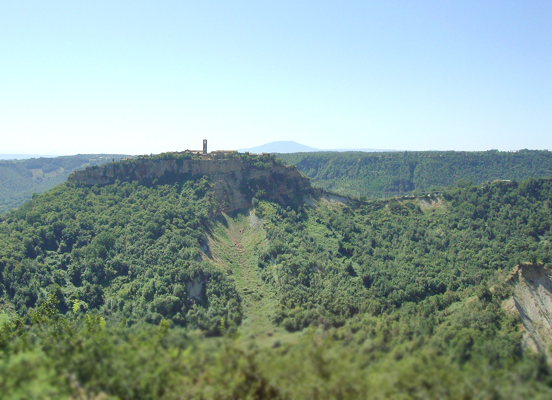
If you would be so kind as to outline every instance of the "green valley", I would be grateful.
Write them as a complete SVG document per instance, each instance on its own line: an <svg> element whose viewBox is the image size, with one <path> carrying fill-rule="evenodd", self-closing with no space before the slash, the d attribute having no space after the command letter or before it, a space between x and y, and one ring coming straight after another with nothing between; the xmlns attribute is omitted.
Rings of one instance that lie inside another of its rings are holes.
<svg viewBox="0 0 552 400"><path fill-rule="evenodd" d="M135 398L234 399L481 398L486 399L549 398L552 393L552 372L548 349L552 341L544 310L552 297L549 268L552 261L552 179L545 178L465 184L429 195L359 200L316 189L294 168L269 155L220 154L211 156L168 153L96 166L70 175L68 181L34 198L0 218L0 387L10 398ZM461 179L474 179L469 170Z"/></svg>
<svg viewBox="0 0 552 400"><path fill-rule="evenodd" d="M426 151L375 153L357 152L326 152L278 154L278 158L288 164L295 165L299 171L312 180L313 185L339 194L356 197L381 198L407 194L417 191L426 192L468 183L479 184L489 181L500 180L520 180L528 178L548 177L552 176L552 152L545 150L522 150L514 152L501 152L493 150L484 152L438 151Z"/></svg>
<svg viewBox="0 0 552 400"><path fill-rule="evenodd" d="M0 214L18 207L31 198L34 193L42 193L65 181L70 173L75 170L84 168L91 165L100 165L129 156L106 154L65 156L51 158L37 158L18 160L0 160Z"/></svg>

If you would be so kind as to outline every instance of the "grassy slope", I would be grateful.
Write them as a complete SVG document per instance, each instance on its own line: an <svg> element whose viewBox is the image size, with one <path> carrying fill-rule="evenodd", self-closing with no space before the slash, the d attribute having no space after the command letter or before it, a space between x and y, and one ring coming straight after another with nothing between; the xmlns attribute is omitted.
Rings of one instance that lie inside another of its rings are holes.
<svg viewBox="0 0 552 400"><path fill-rule="evenodd" d="M293 343L297 341L298 333L289 333L284 328L275 326L272 321L278 301L270 289L257 274L258 264L257 256L258 252L265 244L266 234L261 221L252 213L238 213L231 216L224 214L221 219L215 226L209 239L209 250L207 258L221 268L230 272L235 279L236 286L242 300L245 318L240 328L242 336L247 340L255 340L256 344L262 347L273 345L277 343Z"/></svg>

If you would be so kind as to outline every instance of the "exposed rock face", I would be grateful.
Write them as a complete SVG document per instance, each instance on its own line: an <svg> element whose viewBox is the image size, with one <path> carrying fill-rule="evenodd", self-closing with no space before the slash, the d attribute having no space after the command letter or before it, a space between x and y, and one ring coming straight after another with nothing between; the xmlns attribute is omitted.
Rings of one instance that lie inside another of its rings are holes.
<svg viewBox="0 0 552 400"><path fill-rule="evenodd" d="M147 157L112 163L99 167L90 167L81 171L76 171L69 176L68 180L86 186L114 184L117 180L124 182L137 181L142 184L169 183L201 178L207 176L211 184L211 190L219 201L221 211L228 212L248 208L251 204L252 197L260 195L271 200L284 203L291 198L312 192L309 180L301 175L296 168L276 163L273 157L268 155L255 157L240 157L212 159L207 158L197 159L167 158L161 159L153 157Z"/></svg>
<svg viewBox="0 0 552 400"><path fill-rule="evenodd" d="M187 295L188 299L199 301L203 301L204 285L205 287L206 280L198 277L191 281L186 284Z"/></svg>
<svg viewBox="0 0 552 400"><path fill-rule="evenodd" d="M534 264L523 264L517 266L512 273L510 281L514 289L514 295L506 304L507 308L513 311L517 311L520 315L524 329L523 344L524 348L530 348L537 352L548 355L548 347L552 342L552 284L551 277L552 273L549 268Z"/></svg>

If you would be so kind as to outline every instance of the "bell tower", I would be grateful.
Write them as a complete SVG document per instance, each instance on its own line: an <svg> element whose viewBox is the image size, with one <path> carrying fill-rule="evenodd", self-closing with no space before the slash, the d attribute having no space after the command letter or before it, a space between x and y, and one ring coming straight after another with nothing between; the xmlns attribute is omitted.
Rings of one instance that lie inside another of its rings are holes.
<svg viewBox="0 0 552 400"><path fill-rule="evenodd" d="M207 154L207 139L204 139L203 142L203 154Z"/></svg>

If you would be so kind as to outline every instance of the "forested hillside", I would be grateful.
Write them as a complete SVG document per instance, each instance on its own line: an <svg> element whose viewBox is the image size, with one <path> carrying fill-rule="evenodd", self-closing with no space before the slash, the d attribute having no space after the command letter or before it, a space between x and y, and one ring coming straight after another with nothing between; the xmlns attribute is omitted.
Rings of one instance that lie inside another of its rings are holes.
<svg viewBox="0 0 552 400"><path fill-rule="evenodd" d="M552 176L552 151L524 150L513 152L501 152L493 150L484 152L464 152L446 151L373 153L355 152L338 153L332 152L281 154L277 156L287 164L296 165L299 171L311 179L314 186L344 195L359 197L383 198L410 193L417 190L426 191L454 186L460 181L477 184L498 179L507 180L546 177Z"/></svg>
<svg viewBox="0 0 552 400"><path fill-rule="evenodd" d="M30 199L33 193L42 193L65 181L70 173L74 170L84 168L90 165L99 165L119 159L126 156L118 155L101 154L103 155L87 155L65 156L53 158L37 158L21 160L0 160L0 214L18 207L26 201Z"/></svg>
<svg viewBox="0 0 552 400"><path fill-rule="evenodd" d="M52 397L100 396L118 398L322 398L549 398L552 393L552 373L545 353L528 352L519 314L503 305L514 293L510 273L518 264L545 271L552 261L552 180L542 179L470 185L449 190L438 196L359 201L311 191L294 183L288 199L279 198L268 175L253 186L237 186L251 205L231 214L222 213L214 181L208 175L140 184L136 181L90 186L70 181L34 198L18 209L3 216L0 225L0 293L3 310L0 319L0 388L11 397L29 398L45 392ZM272 168L277 166L265 161L251 170Z"/></svg>

